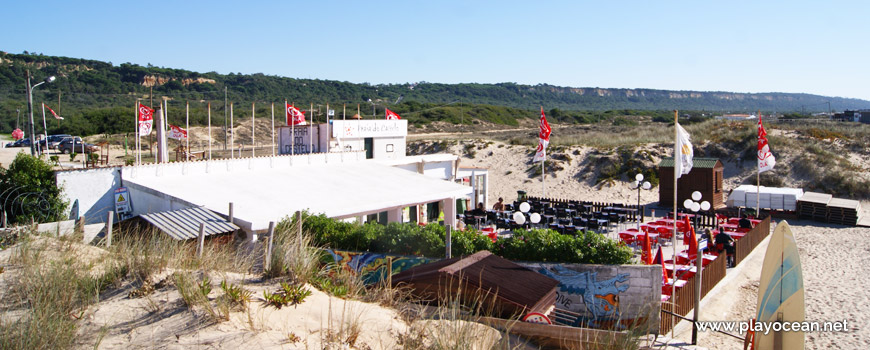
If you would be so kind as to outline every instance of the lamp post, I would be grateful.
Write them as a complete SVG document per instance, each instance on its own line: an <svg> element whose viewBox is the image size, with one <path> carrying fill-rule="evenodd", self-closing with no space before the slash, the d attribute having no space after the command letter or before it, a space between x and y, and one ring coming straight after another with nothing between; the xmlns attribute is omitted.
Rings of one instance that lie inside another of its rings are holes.
<svg viewBox="0 0 870 350"><path fill-rule="evenodd" d="M635 187L638 191L637 202L637 209L640 210L640 195L641 189L647 190L651 190L651 183L647 181L643 181L644 179L643 174L638 173L635 177L634 189ZM638 231L640 231L640 217L643 215L637 215L637 221Z"/></svg>
<svg viewBox="0 0 870 350"><path fill-rule="evenodd" d="M690 210L695 213L695 226L697 226L697 212L701 210L706 211L710 209L711 204L707 201L699 202L702 198L702 194L698 191L694 191L690 199L686 199L683 204L686 209Z"/></svg>
<svg viewBox="0 0 870 350"><path fill-rule="evenodd" d="M699 318L700 308L701 289L702 285L701 281L703 269L703 255L700 246L698 244L695 266L696 270L695 301L695 305L693 317L692 340L692 344L697 344L697 322ZM683 204L688 209L695 213L695 226L697 226L697 214L699 210L710 210L710 204L708 201L698 202L702 198L702 194L698 191L694 191L692 194L691 199L686 199ZM687 256L691 256L691 252L687 252Z"/></svg>
<svg viewBox="0 0 870 350"><path fill-rule="evenodd" d="M51 83L56 79L55 76L49 76L43 81L31 86L31 76L29 70L27 70L26 91L27 95L28 111L29 116L31 144L31 155L36 157L36 150L35 146L36 144L34 122L33 116L32 101L32 91L38 86L44 83Z"/></svg>

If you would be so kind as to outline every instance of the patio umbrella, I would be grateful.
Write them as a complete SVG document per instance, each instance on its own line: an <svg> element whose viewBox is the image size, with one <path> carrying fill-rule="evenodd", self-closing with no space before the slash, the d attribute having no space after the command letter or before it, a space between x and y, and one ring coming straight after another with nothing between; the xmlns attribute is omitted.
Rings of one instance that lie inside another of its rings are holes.
<svg viewBox="0 0 870 350"><path fill-rule="evenodd" d="M641 244L643 249L641 258L642 262L646 265L651 265L652 263L651 243L650 238L648 232L644 232L644 236L643 236Z"/></svg>
<svg viewBox="0 0 870 350"><path fill-rule="evenodd" d="M698 243L697 238L695 234L694 228L690 224L688 218L685 218L685 223L689 229L684 235L683 243L687 245L688 247L687 255L691 258L690 259L696 256L698 251Z"/></svg>

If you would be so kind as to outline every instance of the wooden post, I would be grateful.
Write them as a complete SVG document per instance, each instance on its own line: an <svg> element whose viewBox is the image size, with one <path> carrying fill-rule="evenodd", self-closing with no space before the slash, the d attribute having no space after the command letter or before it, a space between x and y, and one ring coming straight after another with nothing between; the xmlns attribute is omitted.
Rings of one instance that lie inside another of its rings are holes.
<svg viewBox="0 0 870 350"><path fill-rule="evenodd" d="M228 214L228 221L229 223L233 223L234 221L234 207L233 202L231 202L229 203Z"/></svg>
<svg viewBox="0 0 870 350"><path fill-rule="evenodd" d="M694 307L692 331L692 344L697 346L697 322L699 321L700 307L700 302L702 290L703 253L699 246L696 255L696 270L694 303ZM676 271L674 277L676 278Z"/></svg>
<svg viewBox="0 0 870 350"><path fill-rule="evenodd" d="M271 262L273 242L274 235L275 231L274 229L275 225L274 220L269 223L268 233L269 235L264 264L264 270L266 271L270 270L271 266Z"/></svg>
<svg viewBox="0 0 870 350"><path fill-rule="evenodd" d="M452 241L451 234L452 228L449 224L445 226L446 233L445 246L446 252L445 257L448 259L452 258Z"/></svg>
<svg viewBox="0 0 870 350"><path fill-rule="evenodd" d="M197 257L201 259L204 246L205 228L205 224L204 222L200 224L200 227L197 246Z"/></svg>
<svg viewBox="0 0 870 350"><path fill-rule="evenodd" d="M297 225L297 243L298 243L297 247L301 250L302 244L302 212L300 211L296 211Z"/></svg>
<svg viewBox="0 0 870 350"><path fill-rule="evenodd" d="M85 220L85 216L83 215L84 216L80 216L78 221L76 223L75 232L78 233L84 233Z"/></svg>
<svg viewBox="0 0 870 350"><path fill-rule="evenodd" d="M111 247L113 231L113 218L114 214L113 210L108 212L107 226L106 243L106 247Z"/></svg>
<svg viewBox="0 0 870 350"><path fill-rule="evenodd" d="M391 289L392 283L392 276L393 272L392 269L393 257L389 256L387 260L387 265L388 263L387 270L387 288Z"/></svg>

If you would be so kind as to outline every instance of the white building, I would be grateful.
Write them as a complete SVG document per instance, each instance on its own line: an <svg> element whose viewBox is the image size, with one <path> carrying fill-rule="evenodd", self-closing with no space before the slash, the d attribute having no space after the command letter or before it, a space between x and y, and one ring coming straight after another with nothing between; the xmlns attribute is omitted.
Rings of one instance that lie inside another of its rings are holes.
<svg viewBox="0 0 870 350"><path fill-rule="evenodd" d="M300 127L280 127L279 134L281 155L260 157L180 162L57 172L57 179L67 200L78 200L80 211L89 223L106 221L109 211L115 208L115 190L125 187L133 210L128 216L198 207L202 207L229 218L229 206L233 203L233 222L250 234L266 230L270 222L276 222L298 210L305 210L337 219L376 220L383 222L423 222L439 217L435 212L442 212L444 224L455 225L458 204L467 199L487 203L487 172L483 169L458 169L458 156L447 154L405 157L407 122L403 120L355 120ZM456 183L463 177L473 177L473 187Z"/></svg>

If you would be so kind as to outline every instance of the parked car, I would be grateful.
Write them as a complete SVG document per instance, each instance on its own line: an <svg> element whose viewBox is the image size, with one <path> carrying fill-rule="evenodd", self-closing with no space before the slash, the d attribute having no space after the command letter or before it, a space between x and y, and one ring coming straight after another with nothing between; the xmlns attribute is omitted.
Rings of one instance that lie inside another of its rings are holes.
<svg viewBox="0 0 870 350"><path fill-rule="evenodd" d="M66 138L72 137L71 135L65 134L58 134L56 135L52 135L48 136L48 148L51 149L58 149L60 142Z"/></svg>
<svg viewBox="0 0 870 350"><path fill-rule="evenodd" d="M87 143L83 143L79 137L69 137L60 142L58 146L58 150L65 154L74 153L81 153L83 149L85 153L89 153L96 152L100 150L99 146L93 144Z"/></svg>
<svg viewBox="0 0 870 350"><path fill-rule="evenodd" d="M5 145L5 147L30 147L31 143L29 138L25 138L12 142L10 142Z"/></svg>

